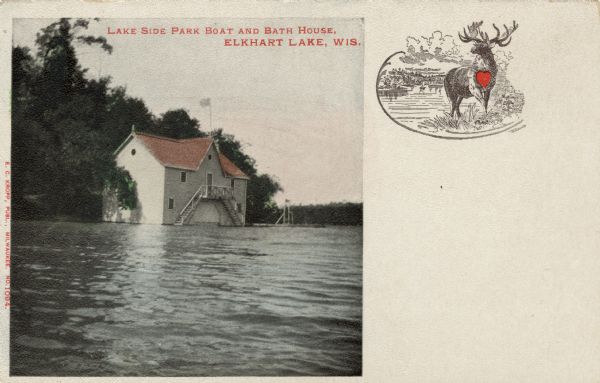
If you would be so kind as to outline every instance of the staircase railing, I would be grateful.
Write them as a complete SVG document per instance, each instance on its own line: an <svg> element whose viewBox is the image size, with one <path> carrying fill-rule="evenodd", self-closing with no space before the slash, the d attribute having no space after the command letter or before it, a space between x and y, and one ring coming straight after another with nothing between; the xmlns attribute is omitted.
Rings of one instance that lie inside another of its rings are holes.
<svg viewBox="0 0 600 383"><path fill-rule="evenodd" d="M224 199L226 198L222 199L223 204L228 214L232 220L235 226L243 226L244 223L237 211L234 199Z"/></svg>
<svg viewBox="0 0 600 383"><path fill-rule="evenodd" d="M233 191L231 187L219 186L206 186L206 196L205 198L213 199L228 198L233 198Z"/></svg>
<svg viewBox="0 0 600 383"><path fill-rule="evenodd" d="M208 199L220 199L224 201L230 199L234 199L233 192L233 188L224 186L205 185L201 185L196 191L183 208L177 217L175 222L178 223L183 224L188 215L195 209L197 203L201 198ZM234 211L235 215L237 213Z"/></svg>
<svg viewBox="0 0 600 383"><path fill-rule="evenodd" d="M204 187L204 190L206 190L206 185L201 185L198 189L190 199L181 210L178 217L176 218L180 218L190 205L194 206L194 200L195 202L199 196L200 198Z"/></svg>

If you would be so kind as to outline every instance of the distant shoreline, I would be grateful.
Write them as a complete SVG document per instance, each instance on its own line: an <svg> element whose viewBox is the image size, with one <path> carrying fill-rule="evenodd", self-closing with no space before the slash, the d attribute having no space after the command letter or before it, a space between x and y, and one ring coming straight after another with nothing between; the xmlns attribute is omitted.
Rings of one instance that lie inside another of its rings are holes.
<svg viewBox="0 0 600 383"><path fill-rule="evenodd" d="M288 224L284 225L275 225L277 216L270 222L248 222L245 227L267 227L271 226L284 227L310 227L341 226L362 226L363 222L363 204L351 202L333 202L328 204L302 205L289 205L293 214L293 225ZM13 206L13 212L12 221L38 221L61 222L88 223L105 223L99 215L88 217L76 215L54 214L46 212L39 208L34 203L21 206L17 205ZM281 208L278 213L281 214Z"/></svg>

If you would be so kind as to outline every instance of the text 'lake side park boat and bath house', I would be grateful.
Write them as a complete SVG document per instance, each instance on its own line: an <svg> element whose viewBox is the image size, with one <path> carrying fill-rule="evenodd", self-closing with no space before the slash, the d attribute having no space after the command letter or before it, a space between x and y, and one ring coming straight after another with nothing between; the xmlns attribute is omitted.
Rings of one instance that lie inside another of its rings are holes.
<svg viewBox="0 0 600 383"><path fill-rule="evenodd" d="M174 139L135 131L133 128L131 133L115 151L117 165L126 169L136 183L137 195L137 202L134 209L119 208L118 197L114 192L106 191L103 196L103 221L112 222L187 225L211 223L227 226L241 226L245 224L247 182L250 178L220 152L213 139L209 137L181 139Z"/></svg>

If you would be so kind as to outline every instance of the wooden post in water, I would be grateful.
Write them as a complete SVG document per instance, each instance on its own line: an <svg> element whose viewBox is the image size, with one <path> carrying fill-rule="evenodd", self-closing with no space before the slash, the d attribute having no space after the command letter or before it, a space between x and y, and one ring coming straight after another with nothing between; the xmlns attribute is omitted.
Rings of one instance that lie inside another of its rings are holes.
<svg viewBox="0 0 600 383"><path fill-rule="evenodd" d="M275 223L276 225L280 223L280 221L284 224L292 224L293 222L293 217L289 204L290 201L286 199L284 205L282 214Z"/></svg>

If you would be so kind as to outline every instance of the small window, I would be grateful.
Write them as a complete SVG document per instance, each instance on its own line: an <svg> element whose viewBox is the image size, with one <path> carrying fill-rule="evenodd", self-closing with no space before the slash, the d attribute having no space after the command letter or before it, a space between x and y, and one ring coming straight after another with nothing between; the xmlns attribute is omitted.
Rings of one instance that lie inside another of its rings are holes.
<svg viewBox="0 0 600 383"><path fill-rule="evenodd" d="M187 178L187 173L185 172L181 172L180 175L181 182L186 182Z"/></svg>
<svg viewBox="0 0 600 383"><path fill-rule="evenodd" d="M168 209L173 209L174 207L174 199L172 198L168 198Z"/></svg>
<svg viewBox="0 0 600 383"><path fill-rule="evenodd" d="M234 180L235 181L232 177L231 182L231 188L234 188L235 184Z"/></svg>
<svg viewBox="0 0 600 383"><path fill-rule="evenodd" d="M242 205L241 203L237 203L237 211L241 213L242 211Z"/></svg>
<svg viewBox="0 0 600 383"><path fill-rule="evenodd" d="M209 161L210 160L212 159L212 155L210 153L208 156Z"/></svg>
<svg viewBox="0 0 600 383"><path fill-rule="evenodd" d="M131 151L131 155L134 156L136 153L136 149L132 149Z"/></svg>

